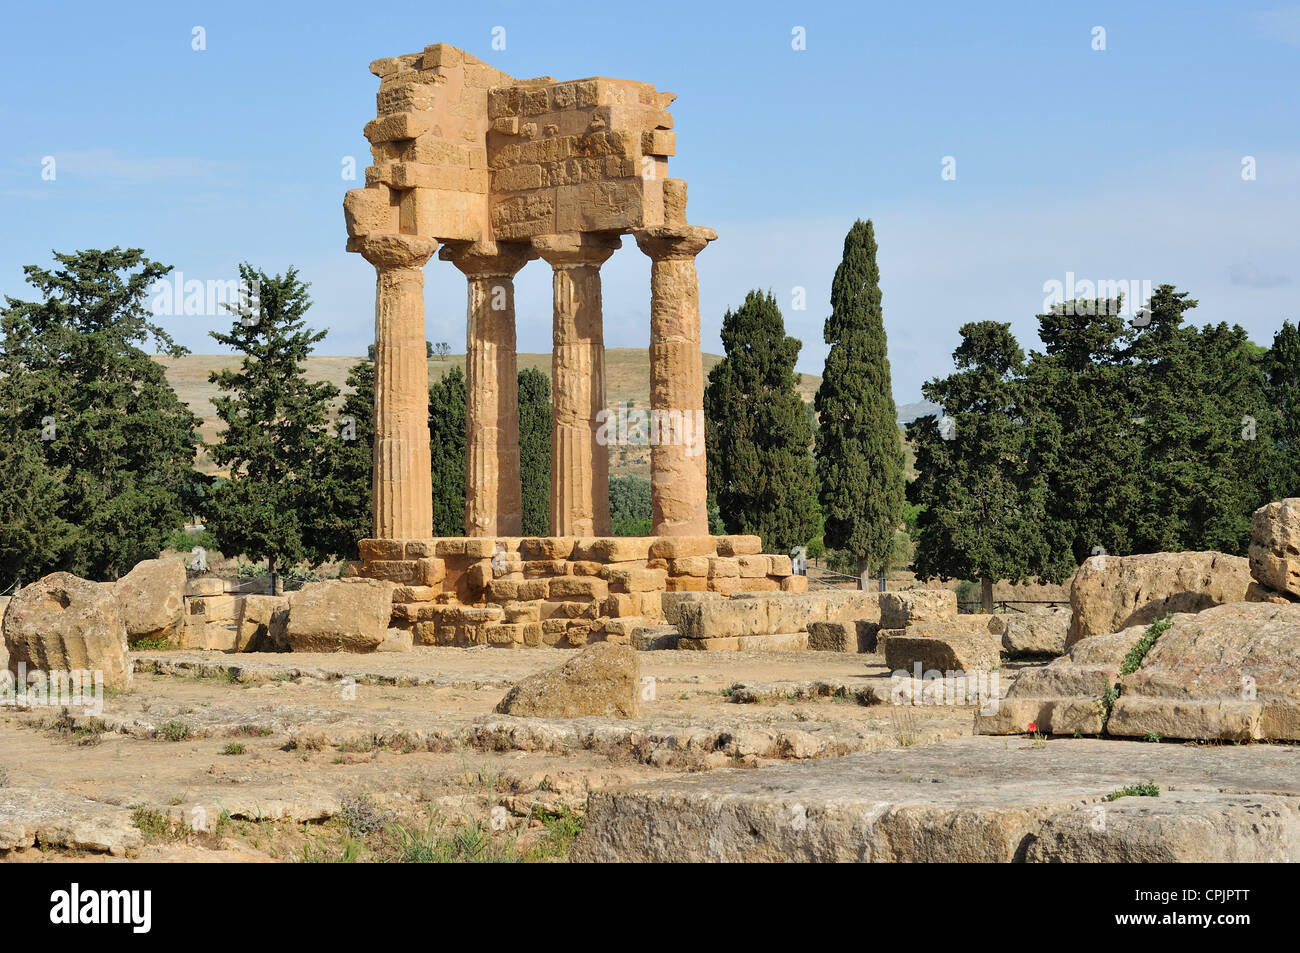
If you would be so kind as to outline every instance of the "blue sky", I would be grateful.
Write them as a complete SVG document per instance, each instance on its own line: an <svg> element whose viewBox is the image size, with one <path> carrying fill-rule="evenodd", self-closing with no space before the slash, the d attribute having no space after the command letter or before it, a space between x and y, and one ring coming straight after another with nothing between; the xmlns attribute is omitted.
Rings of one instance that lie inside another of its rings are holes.
<svg viewBox="0 0 1300 953"><path fill-rule="evenodd" d="M822 326L844 234L857 216L875 220L896 398L916 401L923 380L947 372L961 323L984 319L1010 321L1025 348L1036 346L1035 321L1052 280L1172 282L1200 299L1195 320L1239 322L1263 344L1293 308L1300 264L1300 5L1239 3L735 4L483 3L460 4L49 3L9 5L0 41L0 293L23 296L21 265L49 262L49 251L131 244L199 280L226 280L244 259L273 272L295 264L312 285L314 324L330 330L322 353L362 354L373 337L373 269L344 249L342 162L369 162L362 127L375 113L370 60L450 42L521 78L603 75L643 80L674 93L678 151L670 173L690 183L689 218L721 236L699 259L704 347L716 352L723 313L753 287L775 292L790 333L805 342L799 369L819 374L825 354ZM645 347L648 341L649 264L629 237L604 270L606 345ZM464 281L448 263L426 268L429 338L464 348ZM550 349L550 269L535 261L518 278L519 348ZM211 353L210 317L165 318L180 343ZM506 27L506 50L490 47L496 26ZM955 158L956 179L940 177L946 155ZM806 310L792 308L794 288L806 288ZM196 25L206 32L206 50L191 49ZM791 49L796 26L806 31L806 50ZM41 178L46 156L55 158L56 179ZM1093 50L1095 26L1105 28L1105 50ZM1246 156L1254 158L1255 180L1241 176Z"/></svg>

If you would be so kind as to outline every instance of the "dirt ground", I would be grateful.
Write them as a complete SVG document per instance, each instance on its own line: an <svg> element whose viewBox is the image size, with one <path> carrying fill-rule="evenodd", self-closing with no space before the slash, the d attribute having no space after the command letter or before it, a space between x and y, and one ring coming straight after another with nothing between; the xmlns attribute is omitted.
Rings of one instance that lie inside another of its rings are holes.
<svg viewBox="0 0 1300 953"><path fill-rule="evenodd" d="M0 856L12 861L85 859L326 861L335 860L563 860L581 827L588 793L627 783L916 745L972 734L974 705L900 706L888 704L891 679L879 656L826 653L641 652L644 700L638 720L526 719L493 714L493 708L514 681L572 657L566 650L421 648L410 654L277 655L170 652L138 653L132 690L107 697L101 713L50 708L0 710ZM1004 693L1017 668L1000 671Z"/></svg>

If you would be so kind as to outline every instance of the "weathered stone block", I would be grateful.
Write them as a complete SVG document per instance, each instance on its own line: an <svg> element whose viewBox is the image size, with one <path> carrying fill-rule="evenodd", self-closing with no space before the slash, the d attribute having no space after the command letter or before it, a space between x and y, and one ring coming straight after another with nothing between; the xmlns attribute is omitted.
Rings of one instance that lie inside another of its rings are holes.
<svg viewBox="0 0 1300 953"><path fill-rule="evenodd" d="M1169 613L1198 612L1216 605L1244 601L1252 580L1248 559L1212 552L1187 552L1183 553L1159 553L1129 556L1097 556L1086 559L1073 578L1070 595L1072 619L1066 644L1072 645L1082 639L1120 631L1134 625L1149 624Z"/></svg>
<svg viewBox="0 0 1300 953"><path fill-rule="evenodd" d="M914 624L955 618L958 614L956 592L944 589L917 589L898 592L890 592L879 594L881 628L905 628Z"/></svg>

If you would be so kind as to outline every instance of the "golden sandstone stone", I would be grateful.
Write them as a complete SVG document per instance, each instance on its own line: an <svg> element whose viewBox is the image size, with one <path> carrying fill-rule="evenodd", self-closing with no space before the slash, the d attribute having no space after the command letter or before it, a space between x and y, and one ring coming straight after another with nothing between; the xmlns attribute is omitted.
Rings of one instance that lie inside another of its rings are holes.
<svg viewBox="0 0 1300 953"><path fill-rule="evenodd" d="M394 583L394 620L411 625L420 643L503 646L565 644L630 637L632 621L661 620L663 592L730 593L806 589L806 578L792 576L788 557L762 555L758 536L711 537L707 520L697 256L717 234L687 223L687 184L668 177L668 158L677 152L669 94L643 82L596 77L573 81L544 78L521 81L446 43L415 53L375 60L369 68L380 79L375 116L363 129L373 156L362 188L348 192L343 203L349 250L363 255L376 269L376 439L374 457L374 536L359 543L361 566L347 573ZM652 536L635 538L610 536L601 267L629 234L650 260ZM433 538L422 267L437 254L462 272L467 282L467 451L464 537ZM523 538L517 394L515 275L538 257L552 269L554 357L550 536Z"/></svg>

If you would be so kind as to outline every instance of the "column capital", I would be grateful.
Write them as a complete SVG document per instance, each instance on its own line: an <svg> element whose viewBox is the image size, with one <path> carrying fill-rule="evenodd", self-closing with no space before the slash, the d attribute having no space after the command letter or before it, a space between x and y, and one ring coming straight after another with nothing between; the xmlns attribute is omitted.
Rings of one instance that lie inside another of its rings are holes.
<svg viewBox="0 0 1300 953"><path fill-rule="evenodd" d="M622 244L622 235L615 233L570 233L535 237L531 242L542 258L555 268L572 265L588 265L601 266Z"/></svg>
<svg viewBox="0 0 1300 953"><path fill-rule="evenodd" d="M641 250L653 260L691 259L698 255L709 243L717 238L717 233L711 228L687 225L666 225L636 230L633 234Z"/></svg>
<svg viewBox="0 0 1300 953"><path fill-rule="evenodd" d="M469 278L480 278L495 277L512 278L527 262L538 258L538 252L528 243L498 243L493 241L445 242L439 253L439 260L448 261Z"/></svg>
<svg viewBox="0 0 1300 953"><path fill-rule="evenodd" d="M380 271L402 268L422 268L430 259L438 247L437 241L412 235L392 234L383 234L353 238L348 241L348 250L358 252Z"/></svg>

